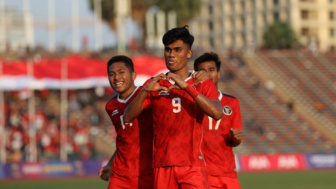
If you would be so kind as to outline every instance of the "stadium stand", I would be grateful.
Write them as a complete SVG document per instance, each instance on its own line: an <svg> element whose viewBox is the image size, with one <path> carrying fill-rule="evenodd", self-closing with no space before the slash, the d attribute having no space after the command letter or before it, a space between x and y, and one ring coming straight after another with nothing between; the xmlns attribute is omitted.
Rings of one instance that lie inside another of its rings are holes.
<svg viewBox="0 0 336 189"><path fill-rule="evenodd" d="M244 131L243 129L244 138L242 144L233 150L238 154L277 153L327 153L336 151L336 100L336 55L332 53L320 54L292 50L280 51L263 50L255 52L237 55L229 53L222 55L222 77L220 81L220 90L224 93L237 97L240 102ZM96 89L84 89L80 90L70 90L68 94L69 115L68 120L69 159L93 159L109 157L113 153L116 134L105 111L105 103L114 93L109 89L105 89L104 93L97 93ZM60 129L60 90L35 91L36 99L36 114L35 125L37 133L39 160L50 160L59 159ZM9 161L25 161L26 147L29 142L28 137L28 113L27 91L23 90L13 92L5 91L5 106L7 141L7 149ZM192 67L192 62L187 66Z"/></svg>
<svg viewBox="0 0 336 189"><path fill-rule="evenodd" d="M334 109L334 101L325 94L326 88L330 88L331 82L322 84L313 82L314 78L301 68L298 68L299 64L297 59L300 55L307 59L311 56L304 54L298 54L294 51L261 51L259 52L246 54L244 60L242 57L234 58L229 58L223 57L224 62L222 70L234 70L236 75L235 80L231 81L222 80L223 92L235 96L240 100L245 137L245 141L241 146L236 149L236 153L259 153L282 152L301 152L308 153L331 152L336 150L334 137L335 127L335 121L332 117L328 117ZM300 110L302 106L308 111L318 117L321 122L312 121L303 116ZM321 102L324 111L316 110L316 102ZM243 67L239 66L239 59L243 59L247 64ZM315 74L315 79L320 78L324 78L327 76ZM329 94L335 94L334 90ZM319 69L314 67L312 70ZM279 92L280 88L284 89Z"/></svg>
<svg viewBox="0 0 336 189"><path fill-rule="evenodd" d="M84 90L73 90L68 93L69 102L68 129L68 140L69 144L68 149L69 155L69 159L86 159L104 157L102 153L110 154L113 153L115 133L111 126L111 123L105 111L105 103L113 93L111 90L107 89L104 95L98 95L93 88ZM60 105L60 90L44 90L35 92L35 99L37 109L34 124L36 132L36 136L38 147L39 160L54 160L59 159L60 147L60 117L59 113ZM16 92L5 92L6 106L5 110L7 131L7 149L9 161L25 161L25 154L26 148L29 142L28 131L28 123L29 119L27 114L27 101L25 91L18 91ZM106 145L112 146L107 152Z"/></svg>

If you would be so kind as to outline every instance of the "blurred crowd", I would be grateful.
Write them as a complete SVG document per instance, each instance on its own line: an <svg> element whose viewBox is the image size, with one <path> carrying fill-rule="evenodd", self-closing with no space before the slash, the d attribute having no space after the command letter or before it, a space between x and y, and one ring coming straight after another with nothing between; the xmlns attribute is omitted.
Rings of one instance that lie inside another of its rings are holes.
<svg viewBox="0 0 336 189"><path fill-rule="evenodd" d="M67 126L67 137L68 143L66 147L68 155L68 159L84 159L96 158L99 154L94 147L94 137L98 128L108 132L114 132L111 128L112 124L105 111L105 105L108 99L113 95L113 91L109 88L94 88L96 89L74 90L68 91ZM61 102L59 90L43 90L34 92L35 104L34 108L35 112L31 118L33 130L36 134L38 161L59 159L60 155L60 129L61 117L60 106ZM5 115L6 137L6 145L7 157L9 162L17 162L27 160L27 153L30 140L29 132L30 128L29 123L29 105L28 98L32 96L32 92L25 90L17 91L5 92ZM114 133L108 133L114 137Z"/></svg>
<svg viewBox="0 0 336 189"><path fill-rule="evenodd" d="M115 138L116 134L112 126L110 119L105 111L105 103L114 95L112 88L95 88L79 90L68 90L68 97L67 136L68 143L67 147L68 159L85 159L96 158L100 156L106 157L97 150L94 145L97 129L101 129L109 135ZM32 119L33 127L36 134L37 148L37 156L39 161L48 160L60 160L61 121L60 108L61 101L60 96L60 90L46 90L34 91L35 103L35 112ZM16 162L28 160L29 146L31 139L29 135L29 120L28 99L32 95L30 91L26 90L19 91L5 91L5 115L6 149L7 162ZM43 58L51 58L64 57L75 54L65 47L59 47L52 53L40 46L34 48L22 47L15 50L8 47L5 52L0 53L0 59L9 61L13 60L32 60L36 62ZM100 51L94 51L84 48L78 54L85 57L107 60L118 53L116 49L110 48L105 48ZM157 52L143 51L128 47L127 52L122 53L131 57L143 53L149 53L154 54Z"/></svg>
<svg viewBox="0 0 336 189"><path fill-rule="evenodd" d="M221 81L225 81L220 84L223 91L238 97L240 100L243 119L245 128L256 134L260 143L251 143L256 141L250 134L246 139L248 145L244 145L245 153L265 152L261 150L254 147L263 146L267 141L261 139L270 131L274 133L271 126L277 129L280 122L275 122L267 118L276 115L284 115L285 118L291 117L295 114L295 110L297 105L292 98L287 102L282 102L272 93L276 88L275 83L271 80L262 80L248 72L245 60L239 52L229 50L221 55L223 61ZM95 143L98 129L105 132L109 138L115 138L116 134L109 118L105 111L105 103L114 95L112 89L108 88L96 88L68 91L67 120L67 141L68 139L67 151L69 159L90 159L102 157L107 157L98 151ZM33 127L36 134L38 160L60 160L61 127L60 104L61 106L60 90L43 90L34 92L35 100L35 112L32 119ZM7 158L9 162L13 162L26 161L30 142L29 129L29 123L28 100L32 95L30 91L24 90L19 91L5 91L5 110L6 144ZM7 53L5 59L33 59L57 57L68 55L72 53L62 48L53 54L38 48L32 50L25 48L18 52ZM93 58L108 59L117 54L116 50L110 49L105 49L100 52L94 52L82 51L81 55L88 56ZM330 120L335 123L336 118L331 115L327 104L317 101L314 107L318 113L329 113ZM282 112L274 111L274 115L269 112L263 112L250 119L247 115L251 115L251 112L261 112L261 110L269 110L268 101L272 101L271 106L276 110L283 106L287 107ZM256 99L260 99L264 102L266 107L260 109L261 105L254 105L247 100L251 98ZM290 119L283 119L284 124L288 123L290 127L296 127L296 122L291 123ZM127 55L131 57L143 52L128 51ZM195 49L193 57L198 57L203 51ZM303 132L311 134L314 130L307 127ZM193 69L193 59L189 61L188 68ZM158 52L145 52L151 54L162 54L161 50ZM279 151L285 144L279 143ZM267 55L267 52L259 54L259 56ZM292 147L293 151L297 151L299 149ZM301 54L305 49L300 49ZM309 57L304 52L302 55ZM240 90L236 90L238 85Z"/></svg>

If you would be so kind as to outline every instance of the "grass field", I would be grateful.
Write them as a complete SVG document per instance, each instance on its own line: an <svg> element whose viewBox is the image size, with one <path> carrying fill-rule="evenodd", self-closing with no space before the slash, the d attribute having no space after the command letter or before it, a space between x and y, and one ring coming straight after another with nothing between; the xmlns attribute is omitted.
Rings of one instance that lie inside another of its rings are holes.
<svg viewBox="0 0 336 189"><path fill-rule="evenodd" d="M336 169L331 171L313 171L281 172L274 172L252 173L239 173L239 178L241 185L243 189L332 189L336 188ZM106 189L108 184L108 183L101 180L97 178L90 178L72 179L57 179L39 180L21 181L17 180L13 181L4 181L0 182L0 188L3 189L101 189L99 188Z"/></svg>
<svg viewBox="0 0 336 189"><path fill-rule="evenodd" d="M336 188L336 170L331 171L306 171L284 172L274 172L252 173L241 173L238 175L241 185L243 189L332 189Z"/></svg>

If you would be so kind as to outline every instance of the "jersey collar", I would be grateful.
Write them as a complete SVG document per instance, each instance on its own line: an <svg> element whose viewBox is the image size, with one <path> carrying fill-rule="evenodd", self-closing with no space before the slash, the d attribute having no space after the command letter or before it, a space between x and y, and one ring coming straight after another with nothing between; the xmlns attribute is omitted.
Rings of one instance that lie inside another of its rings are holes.
<svg viewBox="0 0 336 189"><path fill-rule="evenodd" d="M128 96L125 100L120 99L120 95L117 96L117 100L121 103L127 103L128 100L132 97L139 87L138 85L133 92L132 92L130 96L129 94L129 98Z"/></svg>
<svg viewBox="0 0 336 189"><path fill-rule="evenodd" d="M189 74L188 79L187 77L184 81L186 82L192 78L192 74L195 72L193 71ZM169 82L173 85L176 83L174 81L170 79ZM167 72L166 75L167 75L171 72Z"/></svg>

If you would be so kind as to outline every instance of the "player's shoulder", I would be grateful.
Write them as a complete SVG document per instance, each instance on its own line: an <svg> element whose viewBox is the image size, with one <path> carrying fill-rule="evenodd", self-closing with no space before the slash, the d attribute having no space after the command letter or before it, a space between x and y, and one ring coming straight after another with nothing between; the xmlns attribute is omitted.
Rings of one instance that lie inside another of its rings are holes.
<svg viewBox="0 0 336 189"><path fill-rule="evenodd" d="M155 78L154 77L150 77L150 78L146 80L142 86L142 87L146 85L151 81Z"/></svg>
<svg viewBox="0 0 336 189"><path fill-rule="evenodd" d="M207 85L209 83L213 83L213 81L211 79L207 79L205 80L201 83L199 84Z"/></svg>
<svg viewBox="0 0 336 189"><path fill-rule="evenodd" d="M227 98L234 99L238 100L236 97L228 94L222 93L223 97Z"/></svg>
<svg viewBox="0 0 336 189"><path fill-rule="evenodd" d="M118 95L119 94L112 96L108 101L106 104L105 108L107 109L113 107L118 101L117 102Z"/></svg>
<svg viewBox="0 0 336 189"><path fill-rule="evenodd" d="M210 84L211 82L215 88L215 85L212 80L208 79L207 79L202 82L196 85L193 85L198 88L204 87L208 87ZM190 78L192 79L189 81L193 83L194 82L194 78Z"/></svg>
<svg viewBox="0 0 336 189"><path fill-rule="evenodd" d="M223 93L222 94L222 100L220 101L224 102L223 101L227 103L234 104L239 104L239 100L234 96Z"/></svg>

